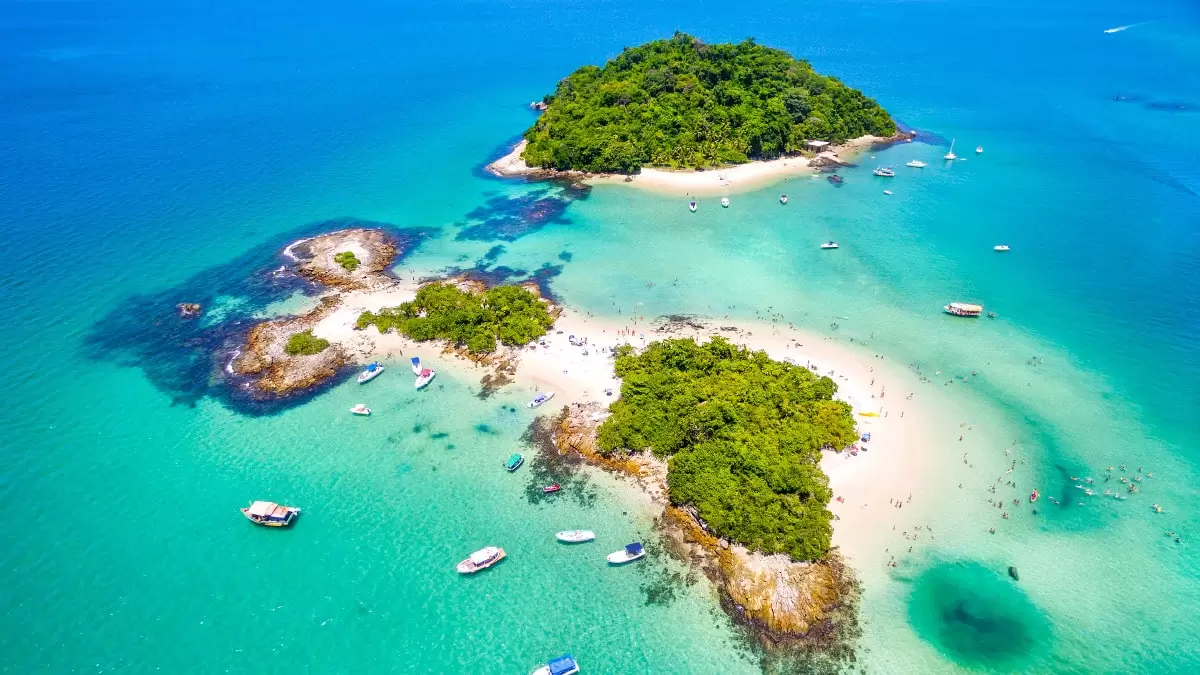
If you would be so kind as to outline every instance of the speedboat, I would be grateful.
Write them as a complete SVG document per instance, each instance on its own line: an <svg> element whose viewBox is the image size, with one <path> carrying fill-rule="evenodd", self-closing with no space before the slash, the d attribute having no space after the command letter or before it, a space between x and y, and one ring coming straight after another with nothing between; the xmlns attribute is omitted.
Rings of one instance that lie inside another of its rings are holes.
<svg viewBox="0 0 1200 675"><path fill-rule="evenodd" d="M561 487L558 483L554 483L554 484L542 487L542 492L546 494L554 493L560 491Z"/></svg>
<svg viewBox="0 0 1200 675"><path fill-rule="evenodd" d="M566 654L550 661L545 665L538 668L531 673L531 675L574 675L579 674L580 670L576 662L570 654Z"/></svg>
<svg viewBox="0 0 1200 675"><path fill-rule="evenodd" d="M689 210L692 212L696 212L697 208L697 202L693 200L693 201L689 202Z"/></svg>
<svg viewBox="0 0 1200 675"><path fill-rule="evenodd" d="M383 365L377 362L372 362L357 376L357 381L360 385L370 381L381 374L382 374L385 369Z"/></svg>
<svg viewBox="0 0 1200 675"><path fill-rule="evenodd" d="M455 567L459 574L472 574L492 566L498 563L506 557L506 553L502 548L489 546L472 553L468 558L463 560Z"/></svg>
<svg viewBox="0 0 1200 675"><path fill-rule="evenodd" d="M958 158L953 151L955 140L952 139L952 143L949 151L944 155L944 159L950 161L954 160Z"/></svg>
<svg viewBox="0 0 1200 675"><path fill-rule="evenodd" d="M419 376L423 370L420 359L419 357L413 357L410 359L411 363L411 367L414 374L415 375Z"/></svg>
<svg viewBox="0 0 1200 675"><path fill-rule="evenodd" d="M518 453L513 453L505 463L505 468L510 472L512 472L519 468L524 462L524 458L522 454Z"/></svg>
<svg viewBox="0 0 1200 675"><path fill-rule="evenodd" d="M976 151L975 149L976 154L981 154L983 153L983 149L982 146L977 146Z"/></svg>
<svg viewBox="0 0 1200 675"><path fill-rule="evenodd" d="M720 201L722 207L728 208L730 204L730 200L726 197L723 197Z"/></svg>
<svg viewBox="0 0 1200 675"><path fill-rule="evenodd" d="M882 192L886 195L893 195L893 192L890 190L885 190Z"/></svg>
<svg viewBox="0 0 1200 675"><path fill-rule="evenodd" d="M606 558L609 563L618 565L627 563L644 557L646 553L641 543L636 542L627 545L621 550L609 554Z"/></svg>
<svg viewBox="0 0 1200 675"><path fill-rule="evenodd" d="M283 527L291 525L300 512L299 508L279 505L275 503L263 501L253 501L248 507L240 509L246 518L257 524L269 527Z"/></svg>
<svg viewBox="0 0 1200 675"><path fill-rule="evenodd" d="M873 175L883 177L894 177L895 173L893 169L889 167L880 167L873 170Z"/></svg>
<svg viewBox="0 0 1200 675"><path fill-rule="evenodd" d="M845 181L842 177L837 174L831 174L827 180L832 184L836 185L840 185Z"/></svg>
<svg viewBox="0 0 1200 675"><path fill-rule="evenodd" d="M365 416L369 416L371 414L371 410L364 404L360 403L350 409L350 412L355 415Z"/></svg>
<svg viewBox="0 0 1200 675"><path fill-rule="evenodd" d="M979 317L984 309L981 305L966 303L953 302L944 307L945 312L953 315L965 317Z"/></svg>
<svg viewBox="0 0 1200 675"><path fill-rule="evenodd" d="M527 403L527 408L536 408L545 403L554 397L554 392L551 391L547 392L539 392L532 400Z"/></svg>
<svg viewBox="0 0 1200 675"><path fill-rule="evenodd" d="M579 530L573 530L571 531L561 531L554 534L557 540L564 543L583 543L595 540L595 534L593 531Z"/></svg>
<svg viewBox="0 0 1200 675"><path fill-rule="evenodd" d="M906 166L916 168L924 168L928 164L918 160L912 160L908 162L907 161Z"/></svg>
<svg viewBox="0 0 1200 675"><path fill-rule="evenodd" d="M422 369L414 383L414 387L419 390L428 385L431 380L435 377L436 372L430 369Z"/></svg>
<svg viewBox="0 0 1200 675"><path fill-rule="evenodd" d="M993 250L997 252L1006 252L1010 251L1010 246L1006 244L999 245L995 245Z"/></svg>
<svg viewBox="0 0 1200 675"><path fill-rule="evenodd" d="M839 249L839 244L834 241L828 241L820 245L820 248L824 250L835 249Z"/></svg>
<svg viewBox="0 0 1200 675"><path fill-rule="evenodd" d="M784 205L788 204L788 198L786 194L780 196L780 203Z"/></svg>

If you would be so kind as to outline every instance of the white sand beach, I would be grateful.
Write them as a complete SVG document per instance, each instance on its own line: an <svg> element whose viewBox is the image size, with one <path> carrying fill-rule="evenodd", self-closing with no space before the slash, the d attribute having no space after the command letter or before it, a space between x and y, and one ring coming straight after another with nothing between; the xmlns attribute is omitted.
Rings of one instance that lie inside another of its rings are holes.
<svg viewBox="0 0 1200 675"><path fill-rule="evenodd" d="M815 175L813 159L798 155L770 160L753 161L742 164L705 170L672 170L646 167L633 176L610 174L590 174L563 172L564 175L577 175L590 185L621 184L677 197L696 196L718 196L753 190L790 177ZM527 165L522 158L527 142L522 140L505 156L488 165L487 169L498 176L509 177L537 175L549 172ZM858 153L874 144L890 140L873 136L863 136L833 147L829 152L842 162L849 162Z"/></svg>

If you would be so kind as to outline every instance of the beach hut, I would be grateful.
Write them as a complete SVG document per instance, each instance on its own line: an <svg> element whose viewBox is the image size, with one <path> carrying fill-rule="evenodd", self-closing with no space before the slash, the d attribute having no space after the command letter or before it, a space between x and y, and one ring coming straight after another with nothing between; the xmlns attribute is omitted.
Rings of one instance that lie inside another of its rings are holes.
<svg viewBox="0 0 1200 675"><path fill-rule="evenodd" d="M827 150L830 145L830 141L816 140L809 140L805 143L809 149L816 153L820 153Z"/></svg>

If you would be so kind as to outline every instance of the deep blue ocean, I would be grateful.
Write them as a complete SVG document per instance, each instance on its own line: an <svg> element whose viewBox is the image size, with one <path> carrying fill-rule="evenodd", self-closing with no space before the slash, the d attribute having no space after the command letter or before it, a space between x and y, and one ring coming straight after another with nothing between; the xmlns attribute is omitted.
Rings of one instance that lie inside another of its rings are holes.
<svg viewBox="0 0 1200 675"><path fill-rule="evenodd" d="M249 409L227 396L208 359L264 308L307 289L268 280L283 244L347 221L377 223L410 236L417 248L398 265L426 272L473 266L501 277L538 276L565 304L600 313L638 292L648 314L781 306L814 331L842 313L891 328L876 347L896 360L972 369L978 360L1045 358L1053 365L1040 390L1012 369L979 384L976 404L1044 453L1046 474L1092 470L1124 460L1162 464L1171 527L1186 538L1177 546L1142 512L1060 520L1003 545L1038 550L1070 567L1069 546L1112 560L1081 567L1070 598L1025 581L1047 624L1016 654L928 627L928 614L869 609L863 666L872 671L1185 672L1200 652L1189 622L1200 612L1200 108L1200 5L1182 0L1000 2L993 0L716 3L475 1L400 3L58 1L0 0L0 325L3 337L0 425L0 667L7 672L276 672L520 672L572 648L590 672L752 672L764 666L704 587L671 562L622 580L596 565L591 580L563 582L554 563L464 586L443 568L471 546L470 529L503 532L515 543L593 516L632 538L650 530L608 477L590 477L594 496L557 512L490 474L495 461L463 451L509 452L529 423L507 410L521 395L482 403L465 382L447 381L442 393L465 417L427 399L397 398L404 424L363 438L352 424L325 425L355 393L340 386L288 409ZM678 29L715 43L755 36L864 91L929 142L883 151L898 166L916 153L932 162L954 138L966 162L912 179L886 207L852 179L841 192L801 187L793 221L749 206L737 222L687 221L681 205L614 186L576 192L500 181L481 171L534 121L528 106L572 70ZM232 510L267 491L316 505L303 527L265 540ZM1003 328L985 336L930 320L924 312L954 298L983 298L1003 316ZM868 242L831 270L811 266L811 232ZM947 586L976 584L974 568L935 567L910 596L915 608ZM181 329L170 323L175 303L196 299L228 318ZM471 487L502 492L520 504L511 513L481 514L462 494ZM1127 597L1113 585L1141 569L1146 581ZM990 248L1002 240L1015 250L1000 262ZM679 277L683 285L637 291Z"/></svg>

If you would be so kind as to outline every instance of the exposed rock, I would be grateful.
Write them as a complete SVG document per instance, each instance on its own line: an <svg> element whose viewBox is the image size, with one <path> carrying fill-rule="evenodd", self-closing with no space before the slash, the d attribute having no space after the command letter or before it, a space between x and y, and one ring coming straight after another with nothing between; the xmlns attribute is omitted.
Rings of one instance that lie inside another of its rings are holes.
<svg viewBox="0 0 1200 675"><path fill-rule="evenodd" d="M203 308L201 304L197 303L189 303L185 302L177 305L178 314L180 318L187 319L195 318L201 315Z"/></svg>
<svg viewBox="0 0 1200 675"><path fill-rule="evenodd" d="M1015 581L1019 581L1020 579L1018 569L1014 566L1008 566L1008 572L1009 576Z"/></svg>
<svg viewBox="0 0 1200 675"><path fill-rule="evenodd" d="M670 505L666 463L647 453L601 455L596 444L596 429L608 414L598 403L565 406L554 424L554 443L560 453L575 453L590 463L634 479L663 510L656 521L672 552L702 570L722 593L722 604L737 619L750 627L767 644L796 644L814 648L840 647L857 636L855 609L860 590L852 571L835 551L818 563L797 562L784 555L765 555L711 534L692 508Z"/></svg>
<svg viewBox="0 0 1200 675"><path fill-rule="evenodd" d="M285 253L297 260L297 273L325 286L349 290L363 289L388 280L384 273L397 256L396 241L383 230L355 228L326 234L296 242L286 248ZM333 259L337 254L348 251L353 253L360 263L355 270L348 270Z"/></svg>
<svg viewBox="0 0 1200 675"><path fill-rule="evenodd" d="M540 112L544 111L548 108L548 104L543 101L530 102L529 106L530 108Z"/></svg>
<svg viewBox="0 0 1200 675"><path fill-rule="evenodd" d="M230 365L236 374L253 376L252 385L258 393L284 396L314 386L335 376L339 370L349 363L349 357L339 345L332 344L320 353L313 355L288 355L285 350L288 339L297 332L310 329L340 304L340 298L331 296L322 299L317 308L303 316L265 321L252 328L241 351Z"/></svg>

